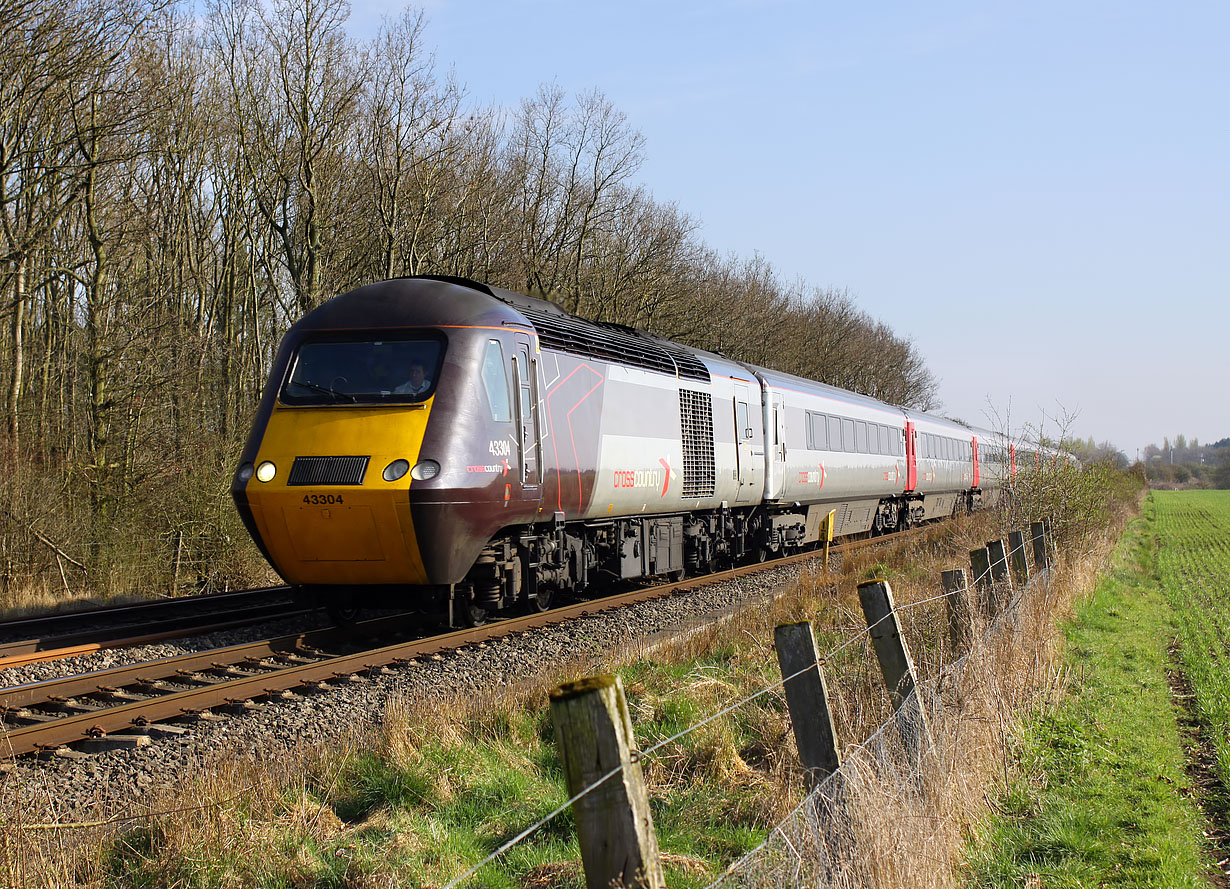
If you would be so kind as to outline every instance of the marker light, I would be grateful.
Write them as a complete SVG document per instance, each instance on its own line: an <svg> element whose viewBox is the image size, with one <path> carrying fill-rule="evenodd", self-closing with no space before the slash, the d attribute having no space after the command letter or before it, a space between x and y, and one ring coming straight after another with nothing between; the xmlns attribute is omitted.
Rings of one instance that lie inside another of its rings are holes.
<svg viewBox="0 0 1230 889"><path fill-rule="evenodd" d="M404 459L396 459L383 469L382 477L387 481L392 482L397 481L405 475L410 468L408 461Z"/></svg>
<svg viewBox="0 0 1230 889"><path fill-rule="evenodd" d="M277 470L275 464L269 461L264 461L256 468L256 477L262 482L269 482L275 477Z"/></svg>
<svg viewBox="0 0 1230 889"><path fill-rule="evenodd" d="M417 463L410 471L411 477L416 480L423 481L429 480L435 477L440 471L440 463L429 459Z"/></svg>
<svg viewBox="0 0 1230 889"><path fill-rule="evenodd" d="M246 462L240 466L237 473L237 478L244 483L250 480L254 473L254 465L250 462Z"/></svg>

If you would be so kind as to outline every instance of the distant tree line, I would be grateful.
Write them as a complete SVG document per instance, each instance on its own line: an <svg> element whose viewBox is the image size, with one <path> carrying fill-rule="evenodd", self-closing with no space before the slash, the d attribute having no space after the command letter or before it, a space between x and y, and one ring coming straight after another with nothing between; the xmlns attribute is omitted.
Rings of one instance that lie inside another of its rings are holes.
<svg viewBox="0 0 1230 889"><path fill-rule="evenodd" d="M1182 433L1172 439L1164 436L1162 445L1151 444L1145 447L1142 453L1142 460L1149 483L1165 486L1213 487L1225 489L1230 488L1230 436L1208 445L1201 445L1195 437L1189 441Z"/></svg>
<svg viewBox="0 0 1230 889"><path fill-rule="evenodd" d="M1092 436L1087 439L1082 439L1078 437L1064 437L1057 445L1058 449L1071 453L1084 465L1091 465L1099 463L1109 463L1117 469L1124 469L1128 467L1130 462L1122 451L1108 440L1097 444Z"/></svg>
<svg viewBox="0 0 1230 889"><path fill-rule="evenodd" d="M461 275L556 300L580 315L642 327L678 340L918 408L935 408L935 380L910 342L858 309L846 292L783 282L764 258L719 255L699 239L697 222L673 204L656 200L634 179L644 159L643 138L600 91L571 96L549 84L511 110L475 107L453 75L441 72L426 43L423 14L409 10L389 20L368 44L347 37L345 0L211 0L200 10L164 0L0 0L0 437L8 469L0 483L0 591L38 583L63 588L117 589L134 585L123 566L174 565L174 582L245 582L251 571L231 544L241 534L226 495L227 480L279 337L293 319L335 294L376 279L419 273Z"/></svg>

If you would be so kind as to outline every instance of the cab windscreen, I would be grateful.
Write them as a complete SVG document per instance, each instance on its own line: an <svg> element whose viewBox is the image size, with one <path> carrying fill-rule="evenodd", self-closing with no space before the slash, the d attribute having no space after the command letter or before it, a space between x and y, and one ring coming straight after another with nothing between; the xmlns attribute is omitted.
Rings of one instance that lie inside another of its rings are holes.
<svg viewBox="0 0 1230 889"><path fill-rule="evenodd" d="M282 389L281 402L289 404L329 404L413 403L427 400L435 389L444 349L443 343L437 338L422 337L397 339L358 338L305 340L296 351L291 364L291 370Z"/></svg>

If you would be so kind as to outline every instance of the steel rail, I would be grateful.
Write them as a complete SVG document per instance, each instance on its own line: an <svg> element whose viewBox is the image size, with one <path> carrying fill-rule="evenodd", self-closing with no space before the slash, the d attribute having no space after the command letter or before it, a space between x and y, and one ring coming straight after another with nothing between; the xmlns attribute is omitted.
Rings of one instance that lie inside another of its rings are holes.
<svg viewBox="0 0 1230 889"><path fill-rule="evenodd" d="M99 619L108 620L114 617L132 616L142 620L146 614L160 614L173 615L177 612L209 607L220 604L230 607L229 603L238 602L259 595L281 594L289 597L292 589L286 585L164 599L113 606L102 606L80 610L0 621L0 634L8 636L18 633L30 638L66 631L59 628Z"/></svg>
<svg viewBox="0 0 1230 889"><path fill-rule="evenodd" d="M21 634L17 639L0 643L0 669L116 647L160 641L201 632L211 632L273 618L305 613L289 600L290 587L273 587L198 596L29 618L0 623L0 638ZM271 603L263 600L271 595L284 597L285 601ZM106 625L78 629L91 621Z"/></svg>
<svg viewBox="0 0 1230 889"><path fill-rule="evenodd" d="M157 643L193 635L207 634L247 626L262 621L276 618L281 619L304 616L311 613L312 609L299 609L288 611L279 611L270 606L264 609L251 609L243 616L230 620L204 624L185 625L177 629L121 638L105 637L104 641L78 644L53 649L33 650L0 658L0 669L4 669L39 662L54 660L91 653L108 648L118 648Z"/></svg>
<svg viewBox="0 0 1230 889"><path fill-rule="evenodd" d="M226 679L193 688L62 717L27 717L47 720L9 729L0 736L0 754L14 756L58 747L78 741L194 714L216 707L281 695L294 689L348 677L484 641L549 626L780 567L821 557L820 551L809 551L773 560L525 615L422 639L398 643ZM334 628L143 663L83 675L0 690L0 706L14 712L45 703L62 705L89 694L113 695L126 684L139 683L146 688L167 682L204 681L204 677L191 678L195 672L213 671L218 674L242 665L252 670L264 669L260 662L280 656L321 657L317 646L352 641L360 633L384 632L409 622L404 615L364 622L350 629ZM877 544L901 541L927 528L887 536L851 541L831 547L831 552L848 552Z"/></svg>

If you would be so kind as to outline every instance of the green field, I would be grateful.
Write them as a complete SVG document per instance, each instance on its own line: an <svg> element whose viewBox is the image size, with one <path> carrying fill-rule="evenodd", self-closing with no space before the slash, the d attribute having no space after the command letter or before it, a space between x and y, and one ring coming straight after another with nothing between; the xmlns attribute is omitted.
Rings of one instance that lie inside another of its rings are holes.
<svg viewBox="0 0 1230 889"><path fill-rule="evenodd" d="M1224 813L1226 800L1207 798L1223 792L1215 785L1198 788L1190 774L1193 742L1180 731L1180 719L1197 721L1200 738L1215 749L1222 785L1230 773L1230 648L1227 641L1230 617L1226 578L1230 570L1230 492L1154 492L1141 518L1131 524L1120 543L1111 572L1100 583L1091 598L1080 605L1066 631L1069 692L1056 706L1037 716L1020 737L1015 773L970 850L970 886L1202 886L1222 851L1212 848L1209 838L1227 825L1209 825L1207 811ZM1177 700L1174 689L1186 681L1193 694L1187 702Z"/></svg>
<svg viewBox="0 0 1230 889"><path fill-rule="evenodd" d="M1172 605L1177 627L1176 647L1181 668L1193 690L1197 714L1217 755L1217 770L1223 784L1230 785L1230 492L1224 491L1154 492L1156 531L1158 539L1158 572L1163 590Z"/></svg>

